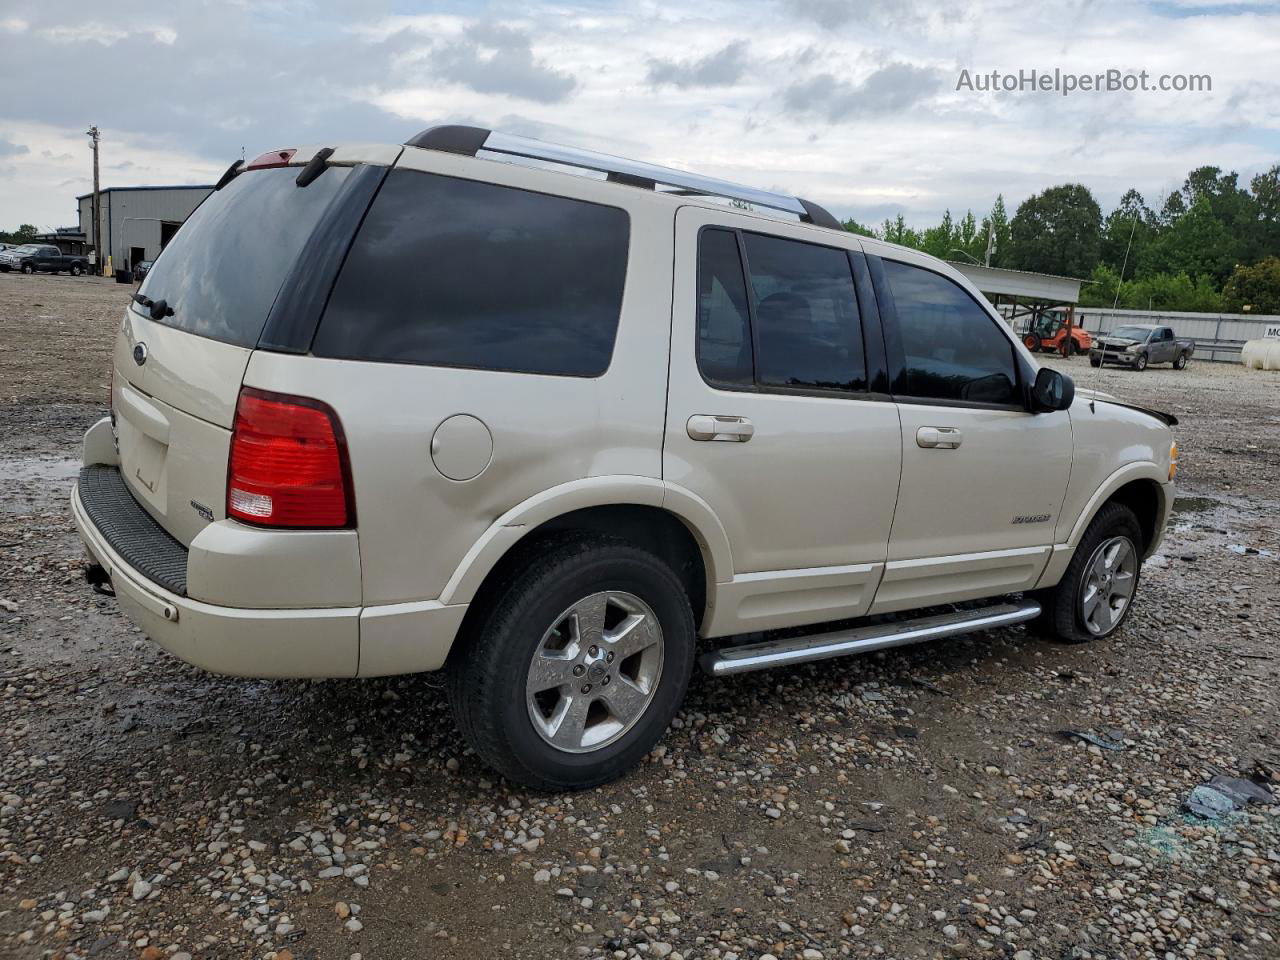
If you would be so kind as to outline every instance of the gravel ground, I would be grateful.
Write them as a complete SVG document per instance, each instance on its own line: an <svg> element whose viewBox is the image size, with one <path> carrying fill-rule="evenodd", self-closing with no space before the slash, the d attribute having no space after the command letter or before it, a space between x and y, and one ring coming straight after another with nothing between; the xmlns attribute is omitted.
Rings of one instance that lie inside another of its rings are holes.
<svg viewBox="0 0 1280 960"><path fill-rule="evenodd" d="M103 413L108 345L128 288L98 280L0 275L0 957L209 958L611 957L756 958L1278 958L1280 949L1280 805L1257 804L1220 821L1199 820L1181 809L1188 792L1214 775L1279 776L1280 375L1196 362L1186 371L1092 371L1083 360L1063 363L1078 380L1179 414L1184 494L1163 550L1145 566L1139 604L1116 638L1081 648L1048 644L1016 629L728 680L695 677L686 707L661 747L622 782L582 794L547 797L512 788L460 748L438 681L430 676L350 682L264 682L211 677L156 650L78 576L81 555L65 506L82 429ZM1060 734L1068 729L1094 732L1103 747Z"/></svg>

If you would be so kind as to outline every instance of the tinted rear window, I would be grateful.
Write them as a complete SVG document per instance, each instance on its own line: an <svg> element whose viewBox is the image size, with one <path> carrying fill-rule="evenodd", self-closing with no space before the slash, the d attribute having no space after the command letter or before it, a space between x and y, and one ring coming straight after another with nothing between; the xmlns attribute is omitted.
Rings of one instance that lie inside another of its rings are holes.
<svg viewBox="0 0 1280 960"><path fill-rule="evenodd" d="M331 167L305 188L296 186L297 167L246 172L212 195L192 213L147 273L139 292L153 300L165 300L175 313L163 322L191 333L243 346L256 345L273 303L290 268L350 172L350 168Z"/></svg>
<svg viewBox="0 0 1280 960"><path fill-rule="evenodd" d="M608 368L616 334L626 273L629 219L622 209L492 184L404 170L391 170L357 235L335 287L312 350L320 356L575 376L598 376Z"/></svg>

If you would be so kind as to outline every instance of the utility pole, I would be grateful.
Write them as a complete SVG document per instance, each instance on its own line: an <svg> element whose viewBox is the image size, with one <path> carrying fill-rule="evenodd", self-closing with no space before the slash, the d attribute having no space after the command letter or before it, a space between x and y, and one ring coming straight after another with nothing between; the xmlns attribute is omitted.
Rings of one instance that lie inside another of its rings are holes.
<svg viewBox="0 0 1280 960"><path fill-rule="evenodd" d="M93 188L92 211L92 224L95 255L95 263L97 275L102 276L105 264L105 260L102 252L101 235L101 220L99 165L99 148L100 134L97 127L93 124L85 134L91 138L91 149L93 153Z"/></svg>

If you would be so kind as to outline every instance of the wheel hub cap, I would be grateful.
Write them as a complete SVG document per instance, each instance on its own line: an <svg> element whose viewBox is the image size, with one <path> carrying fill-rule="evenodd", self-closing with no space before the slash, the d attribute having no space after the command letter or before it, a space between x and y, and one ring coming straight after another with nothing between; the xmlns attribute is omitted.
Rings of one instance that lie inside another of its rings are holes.
<svg viewBox="0 0 1280 960"><path fill-rule="evenodd" d="M1081 617L1088 631L1097 637L1111 632L1123 616L1134 594L1138 561L1136 548L1128 537L1116 536L1101 543L1091 557L1085 569L1083 588L1081 592Z"/></svg>
<svg viewBox="0 0 1280 960"><path fill-rule="evenodd" d="M584 598L565 610L543 635L527 668L526 695L528 714L535 730L545 742L566 753L585 753L600 749L618 740L644 715L656 692L663 665L663 635L657 617L643 599L622 591L603 591Z"/></svg>

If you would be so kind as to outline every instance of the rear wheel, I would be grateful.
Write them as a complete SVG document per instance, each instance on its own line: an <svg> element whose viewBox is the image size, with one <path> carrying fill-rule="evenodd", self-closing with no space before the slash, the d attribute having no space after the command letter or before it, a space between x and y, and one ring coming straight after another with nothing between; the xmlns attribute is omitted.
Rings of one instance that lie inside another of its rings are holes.
<svg viewBox="0 0 1280 960"><path fill-rule="evenodd" d="M1024 338L1024 344L1032 353L1038 353L1042 348L1042 341L1039 335L1034 333L1028 333Z"/></svg>
<svg viewBox="0 0 1280 960"><path fill-rule="evenodd" d="M1145 353L1140 353L1134 361L1134 369L1138 371L1143 371L1147 368L1148 362L1148 355Z"/></svg>
<svg viewBox="0 0 1280 960"><path fill-rule="evenodd" d="M479 756L508 778L537 790L583 789L615 778L640 761L662 736L683 700L693 666L695 636L693 616L682 582L659 558L615 539L594 537L558 542L530 557L496 597L491 610L454 652L449 668L449 698L461 731Z"/></svg>
<svg viewBox="0 0 1280 960"><path fill-rule="evenodd" d="M1071 643L1085 642L1111 635L1129 614L1139 583L1143 545L1141 528L1133 511L1122 504L1110 503L1102 508L1086 530L1059 585L1032 595L1041 603L1042 612L1035 624L1040 631Z"/></svg>
<svg viewBox="0 0 1280 960"><path fill-rule="evenodd" d="M1180 353L1175 359L1173 363L1173 368L1177 370L1182 370L1186 368L1189 358L1186 353Z"/></svg>

